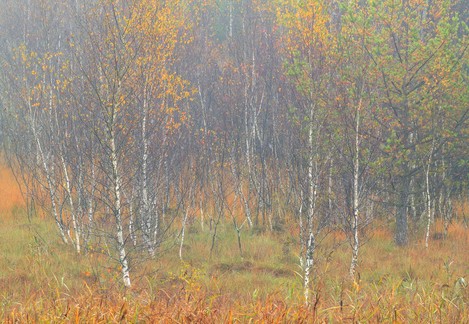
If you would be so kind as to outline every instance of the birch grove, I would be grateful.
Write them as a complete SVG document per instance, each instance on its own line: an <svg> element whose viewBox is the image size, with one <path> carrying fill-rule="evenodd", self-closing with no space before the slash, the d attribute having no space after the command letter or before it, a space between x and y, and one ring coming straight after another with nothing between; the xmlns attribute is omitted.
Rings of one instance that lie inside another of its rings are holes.
<svg viewBox="0 0 469 324"><path fill-rule="evenodd" d="M1 131L6 156L22 183L29 204L52 220L63 246L85 256L101 251L108 255L126 288L133 286L132 269L147 259L157 259L160 252L175 245L180 260L187 258L193 230L207 235L207 259L220 253L220 228L227 223L236 239L241 259L245 253L244 237L264 232L292 236L306 305L314 302L316 264L321 261L322 242L329 232L343 231L350 246L349 280L359 280L361 245L366 243L367 228L378 218L391 219L398 247L416 239L410 228L422 229L422 244L431 249L430 239L438 220L443 221L445 234L454 216L452 201L467 194L468 154L468 46L467 23L458 17L461 5L413 0L396 3L390 0L350 1L225 0L221 1L88 0L63 2L48 0L3 1L6 9L0 15L0 75Z"/></svg>

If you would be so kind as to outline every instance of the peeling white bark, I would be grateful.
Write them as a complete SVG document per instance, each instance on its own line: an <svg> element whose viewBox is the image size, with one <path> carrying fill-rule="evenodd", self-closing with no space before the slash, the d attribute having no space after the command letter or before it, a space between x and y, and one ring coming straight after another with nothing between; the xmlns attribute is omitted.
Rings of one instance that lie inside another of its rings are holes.
<svg viewBox="0 0 469 324"><path fill-rule="evenodd" d="M435 142L433 138L431 149L429 154L428 163L426 171L426 202L427 222L426 231L425 242L425 246L427 249L429 245L430 227L432 220L432 203L430 187L429 173L430 173L431 166Z"/></svg>
<svg viewBox="0 0 469 324"><path fill-rule="evenodd" d="M116 149L115 138L115 134L113 129L111 129L109 134L110 138L109 137L111 152L111 158L113 182L114 200L114 216L116 221L117 237L119 259L121 266L122 274L125 287L130 288L131 286L130 275L128 261L126 252L125 247L125 243L123 230L122 213L121 188L121 180L118 165L118 161Z"/></svg>
<svg viewBox="0 0 469 324"><path fill-rule="evenodd" d="M359 218L359 164L360 142L359 134L360 120L361 98L360 102L356 111L355 124L355 149L353 163L354 168L353 171L353 204L352 227L352 233L353 237L352 242L352 258L349 272L352 279L355 280L355 274L358 262L359 244L358 226Z"/></svg>
<svg viewBox="0 0 469 324"><path fill-rule="evenodd" d="M74 203L73 198L70 179L68 172L66 163L62 153L61 155L61 159L63 171L65 179L65 189L67 193L68 199L70 206L70 210L72 221L72 227L75 235L75 239L74 243L76 251L79 255L81 252L81 247L80 243L81 231L79 226L77 222L76 212Z"/></svg>

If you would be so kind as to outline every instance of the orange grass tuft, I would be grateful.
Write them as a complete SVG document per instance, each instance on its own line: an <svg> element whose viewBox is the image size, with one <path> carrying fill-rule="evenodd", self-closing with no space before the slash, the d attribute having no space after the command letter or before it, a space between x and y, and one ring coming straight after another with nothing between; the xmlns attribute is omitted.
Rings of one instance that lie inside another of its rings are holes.
<svg viewBox="0 0 469 324"><path fill-rule="evenodd" d="M454 202L454 206L456 214L460 214L458 215L465 214L469 214L469 200L457 200L455 201Z"/></svg>
<svg viewBox="0 0 469 324"><path fill-rule="evenodd" d="M462 241L469 245L469 231L466 225L465 224L457 223L451 223L448 229L448 236L453 237L459 241Z"/></svg>
<svg viewBox="0 0 469 324"><path fill-rule="evenodd" d="M383 227L385 226L379 226L381 227L374 228L372 231L371 235L374 239L381 240L391 240L393 239L393 235L389 228Z"/></svg>

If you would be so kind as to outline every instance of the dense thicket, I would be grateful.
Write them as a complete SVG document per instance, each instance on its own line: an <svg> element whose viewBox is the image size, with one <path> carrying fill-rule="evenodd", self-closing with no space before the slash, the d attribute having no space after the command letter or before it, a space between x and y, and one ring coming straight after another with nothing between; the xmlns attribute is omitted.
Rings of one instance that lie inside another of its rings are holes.
<svg viewBox="0 0 469 324"><path fill-rule="evenodd" d="M350 1L229 0L219 1L95 0L54 1L50 0L1 0L0 18L2 134L7 154L22 181L28 201L52 216L64 243L72 244L79 254L112 242L116 252L108 251L120 263L125 286L131 286L129 269L146 255L154 258L164 239L176 229L182 252L185 230L196 222L213 233L212 254L219 222L231 221L238 235L241 254L240 231L284 231L287 225L298 224L300 260L307 289L318 237L324 229L339 228L347 233L352 247L351 276L356 272L361 229L379 217L394 217L396 244L407 245L411 228L426 228L427 245L431 221L440 216L447 227L453 216L451 199L467 194L469 169L468 162L469 74L467 10L464 1L386 0Z"/></svg>

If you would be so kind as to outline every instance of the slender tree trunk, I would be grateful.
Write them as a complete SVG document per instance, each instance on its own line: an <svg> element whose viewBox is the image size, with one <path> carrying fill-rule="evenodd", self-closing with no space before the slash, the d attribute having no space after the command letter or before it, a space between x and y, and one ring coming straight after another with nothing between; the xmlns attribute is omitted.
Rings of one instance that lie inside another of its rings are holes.
<svg viewBox="0 0 469 324"><path fill-rule="evenodd" d="M415 202L415 191L416 193L415 187L415 183L414 179L412 179L410 185L411 194L410 195L410 206L412 213L413 221L416 222L417 222L418 219L417 214L417 210Z"/></svg>
<svg viewBox="0 0 469 324"><path fill-rule="evenodd" d="M141 127L141 132L143 149L142 156L142 175L141 183L142 205L141 219L143 228L143 236L148 252L153 259L155 255L155 247L153 243L152 235L153 229L152 222L153 214L151 210L148 195L148 146L147 129L146 131L147 123L147 112L146 91L144 91L143 108L143 115Z"/></svg>
<svg viewBox="0 0 469 324"><path fill-rule="evenodd" d="M200 219L201 225L201 230L204 231L204 212L203 199L201 196L199 203L200 215L201 221Z"/></svg>
<svg viewBox="0 0 469 324"><path fill-rule="evenodd" d="M93 160L91 160L91 191L88 197L88 202L87 200L88 206L88 225L87 236L85 244L89 241L92 231L94 220L94 198L96 187L96 182L95 165Z"/></svg>
<svg viewBox="0 0 469 324"><path fill-rule="evenodd" d="M359 217L359 155L360 143L359 138L360 116L360 111L361 99L359 106L356 112L355 145L354 160L353 167L354 165L353 176L353 199L352 232L353 236L352 249L352 258L350 266L350 275L353 280L355 280L355 274L357 266L358 261L359 245L358 225Z"/></svg>
<svg viewBox="0 0 469 324"><path fill-rule="evenodd" d="M70 180L67 168L63 155L62 153L61 159L65 180L65 189L67 193L70 206L70 210L72 221L72 225L75 236L75 247L78 254L80 254L81 250L80 239L81 235L81 231L76 218L76 212L72 194L72 192Z"/></svg>
<svg viewBox="0 0 469 324"><path fill-rule="evenodd" d="M181 236L179 250L179 257L182 262L183 259L182 254L184 242L185 236L185 232L186 224L188 217L188 209L186 208L182 222Z"/></svg>
<svg viewBox="0 0 469 324"><path fill-rule="evenodd" d="M404 174L399 181L401 182L400 187L399 197L397 209L396 220L396 227L395 240L397 245L402 246L406 245L408 242L408 218L407 211L408 207L409 191L411 177L409 175L409 171L407 167L403 166Z"/></svg>
<svg viewBox="0 0 469 324"><path fill-rule="evenodd" d="M236 165L235 166L236 160L234 154L232 154L232 158L231 169L232 173L235 183L234 185L235 189L235 194L241 199L243 204L246 217L249 226L252 230L253 224L249 203L244 194L242 190L241 183L241 181Z"/></svg>
<svg viewBox="0 0 469 324"><path fill-rule="evenodd" d="M311 110L311 118L308 138L309 152L308 179L309 190L307 218L306 239L305 259L304 268L304 283L303 281L305 303L309 305L309 295L310 291L309 287L311 272L313 268L314 262L315 240L313 229L313 223L315 210L316 194L317 196L316 187L316 180L314 174L315 165L314 156L315 158L313 135L313 107Z"/></svg>
<svg viewBox="0 0 469 324"><path fill-rule="evenodd" d="M31 125L37 148L44 170L46 178L48 189L49 194L51 202L52 213L59 231L62 241L66 244L68 244L68 240L66 236L66 228L61 218L58 213L56 199L56 190L57 190L55 182L48 166L48 163L45 156L37 133L34 125Z"/></svg>
<svg viewBox="0 0 469 324"><path fill-rule="evenodd" d="M116 222L117 236L118 251L119 255L119 260L121 265L124 284L126 288L130 288L131 284L129 268L127 256L125 248L125 242L123 230L122 212L121 189L121 180L118 165L118 161L116 149L115 138L115 134L113 128L110 131L110 141L111 155L112 171L114 207L114 214Z"/></svg>
<svg viewBox="0 0 469 324"><path fill-rule="evenodd" d="M132 190L131 198L129 202L129 225L128 223L129 234L132 241L134 247L138 246L137 245L137 241L136 230L135 221L134 210L133 206L134 206L133 202L135 198L135 189Z"/></svg>
<svg viewBox="0 0 469 324"><path fill-rule="evenodd" d="M425 240L425 247L428 248L429 242L430 231L430 227L432 220L432 203L430 185L430 181L429 177L433 154L434 148L434 140L433 138L431 148L428 160L428 163L426 171L426 201L427 222Z"/></svg>

